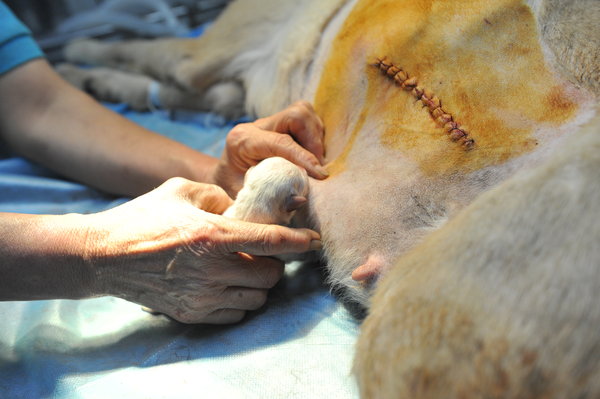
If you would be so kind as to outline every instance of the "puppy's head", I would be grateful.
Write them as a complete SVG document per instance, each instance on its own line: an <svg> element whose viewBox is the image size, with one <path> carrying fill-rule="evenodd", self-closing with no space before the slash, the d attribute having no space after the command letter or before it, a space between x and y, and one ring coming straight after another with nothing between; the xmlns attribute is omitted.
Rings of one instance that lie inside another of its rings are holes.
<svg viewBox="0 0 600 399"><path fill-rule="evenodd" d="M307 173L304 169L283 158L273 157L264 160L248 170L245 176L243 188L237 196L244 196L245 200L252 203L257 212L271 214L274 219L271 223L288 224L293 216L296 210L306 203L309 189L309 185Z"/></svg>

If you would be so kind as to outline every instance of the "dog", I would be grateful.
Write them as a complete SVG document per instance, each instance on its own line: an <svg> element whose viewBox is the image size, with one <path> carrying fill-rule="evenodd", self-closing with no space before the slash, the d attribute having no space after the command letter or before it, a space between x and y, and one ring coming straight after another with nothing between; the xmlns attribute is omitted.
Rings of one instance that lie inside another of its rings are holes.
<svg viewBox="0 0 600 399"><path fill-rule="evenodd" d="M110 78L97 78L93 69L82 71L63 66L66 78L96 94L118 100L136 91L140 108L151 98L165 106L199 107L232 116L245 111L261 118L301 98L311 101L324 122L328 180L309 182L308 225L320 231L332 286L343 287L347 299L369 308L357 347L355 373L363 398L600 397L600 311L594 300L600 286L600 231L593 215L600 215L600 121L597 116L600 91L600 3L593 0L503 0L492 2L481 0L343 0L301 1L247 0L232 2L206 34L197 39L171 39L110 44L92 41L77 41L65 49L68 60L105 66L104 73L144 75L146 80L131 90L120 84L111 88Z"/></svg>

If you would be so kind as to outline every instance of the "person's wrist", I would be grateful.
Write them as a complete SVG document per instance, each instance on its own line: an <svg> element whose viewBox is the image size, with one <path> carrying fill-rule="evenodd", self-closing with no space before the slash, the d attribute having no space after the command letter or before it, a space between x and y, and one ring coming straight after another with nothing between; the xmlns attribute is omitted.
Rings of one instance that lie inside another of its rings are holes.
<svg viewBox="0 0 600 399"><path fill-rule="evenodd" d="M86 216L79 214L68 214L64 215L49 215L34 217L31 234L39 240L36 251L32 252L31 261L35 271L37 269L41 276L45 276L46 283L44 288L40 287L40 293L45 292L44 296L51 298L79 299L103 295L96 287L96 274L93 266L88 260L88 251L89 243L94 240L90 236Z"/></svg>
<svg viewBox="0 0 600 399"><path fill-rule="evenodd" d="M99 223L102 219L102 214L92 214L88 215L69 215L77 219L74 235L77 239L76 247L81 261L80 270L81 286L82 294L88 297L95 297L99 296L110 295L108 288L111 285L109 281L114 274L112 266L105 261L107 257L106 250L108 233L102 230L101 224Z"/></svg>
<svg viewBox="0 0 600 399"><path fill-rule="evenodd" d="M181 158L184 172L178 176L183 177L196 182L215 184L214 176L216 168L219 163L219 159L198 152L193 149L193 153L189 154Z"/></svg>
<svg viewBox="0 0 600 399"><path fill-rule="evenodd" d="M222 161L219 159L215 159L214 161L209 163L208 165L204 167L205 175L206 176L204 182L209 184L220 185L219 182L218 175L220 167L220 165Z"/></svg>
<svg viewBox="0 0 600 399"><path fill-rule="evenodd" d="M232 169L231 165L228 164L226 160L221 160L215 169L214 176L214 183L224 189L231 198L235 199L239 190L241 189L243 182L244 173L242 172L237 173Z"/></svg>

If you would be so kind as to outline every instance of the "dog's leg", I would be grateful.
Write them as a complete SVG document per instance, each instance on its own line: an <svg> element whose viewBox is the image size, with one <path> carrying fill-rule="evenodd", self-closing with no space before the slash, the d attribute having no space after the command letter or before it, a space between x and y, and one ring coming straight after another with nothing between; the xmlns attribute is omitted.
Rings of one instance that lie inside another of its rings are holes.
<svg viewBox="0 0 600 399"><path fill-rule="evenodd" d="M596 0L528 0L534 12L539 26L541 38L551 51L557 64L568 79L578 85L585 87L600 97L600 56L598 52L600 45L600 3Z"/></svg>
<svg viewBox="0 0 600 399"><path fill-rule="evenodd" d="M107 43L96 40L80 40L73 42L66 46L64 51L67 61L74 63L108 67L130 72L146 75L162 82L180 86L184 88L190 88L185 82L179 82L177 76L177 69L183 66L185 62L191 59L196 47L196 41L188 39L165 39L161 40L137 40L113 43Z"/></svg>
<svg viewBox="0 0 600 399"><path fill-rule="evenodd" d="M600 230L594 216L600 213L600 182L597 177L600 166L600 118L596 118L580 132L551 160L538 168L515 176L500 186L484 194L442 228L402 258L383 279L376 291L358 343L355 369L363 398L409 397L414 398L597 398L600 394L600 336L598 332L600 317L596 293L600 292L599 245Z"/></svg>
<svg viewBox="0 0 600 399"><path fill-rule="evenodd" d="M209 29L198 39L170 39L113 43L104 43L87 40L73 43L66 47L65 54L68 61L72 62L111 67L147 75L159 81L191 91L201 92L223 80L240 81L246 92L246 108L249 113L265 116L299 99L300 92L304 85L300 77L306 74L321 33L331 17L345 0L314 0L301 2L274 0L245 0L232 2ZM290 90L292 77L297 80L294 88Z"/></svg>
<svg viewBox="0 0 600 399"><path fill-rule="evenodd" d="M82 40L71 43L65 49L65 56L68 62L110 67L143 74L160 81L177 85L183 88L201 90L226 77L222 72L232 59L244 50L252 50L272 36L278 25L272 22L273 15L288 13L294 8L293 3L276 1L247 0L232 3L200 38L192 39L137 40L112 43L107 43L95 40Z"/></svg>
<svg viewBox="0 0 600 399"><path fill-rule="evenodd" d="M59 64L56 69L67 81L101 101L118 102L125 102L133 109L142 111L155 108L172 109L183 109L214 112L230 120L235 120L244 114L244 91L240 84L234 81L225 81L216 83L204 92L200 93L183 90L175 86L158 82L146 76L103 67L93 68L80 68L71 64Z"/></svg>

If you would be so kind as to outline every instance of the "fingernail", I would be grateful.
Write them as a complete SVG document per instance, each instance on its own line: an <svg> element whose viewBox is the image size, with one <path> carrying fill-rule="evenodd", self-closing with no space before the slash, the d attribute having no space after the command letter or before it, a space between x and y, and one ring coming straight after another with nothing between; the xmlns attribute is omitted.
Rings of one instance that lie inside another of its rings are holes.
<svg viewBox="0 0 600 399"><path fill-rule="evenodd" d="M321 240L311 240L309 247L309 250L321 250L322 248L322 244Z"/></svg>
<svg viewBox="0 0 600 399"><path fill-rule="evenodd" d="M327 177L329 176L329 172L322 166L321 165L317 165L315 168L317 172L323 176L323 177Z"/></svg>

